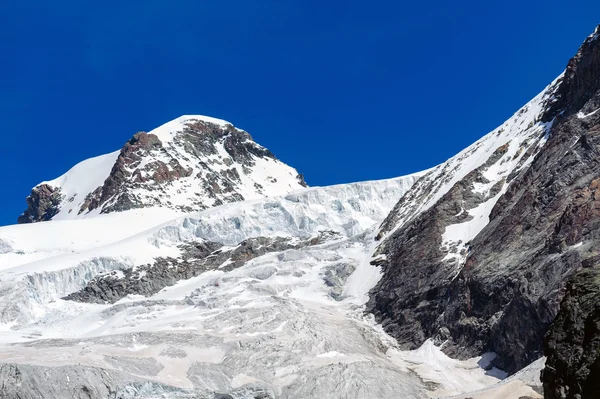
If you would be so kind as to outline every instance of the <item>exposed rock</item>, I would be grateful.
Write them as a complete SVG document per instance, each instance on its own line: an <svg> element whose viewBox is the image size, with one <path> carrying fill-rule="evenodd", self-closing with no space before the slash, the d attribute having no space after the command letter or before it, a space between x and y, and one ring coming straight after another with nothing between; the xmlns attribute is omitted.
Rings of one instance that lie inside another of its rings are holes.
<svg viewBox="0 0 600 399"><path fill-rule="evenodd" d="M566 75L556 88L557 98L550 97L537 120L553 120L545 146L529 141L527 150L518 152L522 158L505 181L506 187L489 214L489 223L468 243L457 243L464 246L464 261L444 245L442 235L448 225L459 223L459 211L471 202L473 175L469 174L459 181L430 208L414 217L412 212L431 196L425 188L429 185L434 189L438 183L424 177L403 198L383 225L380 238L387 236L378 252L388 257L382 263L384 276L372 293L370 308L387 331L406 348L418 347L428 338L437 336L442 328L448 329L451 337L444 346L445 353L462 358L494 350L499 356L494 364L510 372L515 372L542 356L542 339L558 311L566 282L574 272L598 259L597 249L600 243L600 113L594 113L600 106L599 82L600 60L600 42L587 40L569 65ZM508 162L500 153L495 165Z"/></svg>
<svg viewBox="0 0 600 399"><path fill-rule="evenodd" d="M18 223L30 223L50 220L59 212L61 203L65 197L61 195L61 190L53 187L47 184L43 184L34 188L31 193L27 198L28 209L18 218Z"/></svg>
<svg viewBox="0 0 600 399"><path fill-rule="evenodd" d="M564 74L563 82L560 87L557 93L555 102L544 118L548 121L557 116L564 114L573 114L583 108L586 104L600 89L600 81L598 77L600 74L600 56L598 34L599 28L596 28L595 33L588 37L584 42L574 57L569 61ZM600 105L596 101L593 105Z"/></svg>
<svg viewBox="0 0 600 399"><path fill-rule="evenodd" d="M505 183L502 179L486 193L477 192L474 188L476 184L491 183L484 176L485 172L505 155L505 148L499 147L482 166L472 171L456 184L432 207L389 237L375 255L386 255L385 259L378 262L384 269L384 277L373 291L368 306L389 333L396 338L405 349L416 349L428 338L437 334L440 329L446 327L440 319L446 310L450 286L459 274L462 266L460 259L470 247L468 243L459 242L449 245L443 243L443 234L447 226L468 222L474 218L467 212L497 195L499 187ZM490 328L483 322L465 314L460 316L457 328L464 334L468 331ZM465 349L465 353L453 352L454 356L465 357L477 354L486 347L485 338L476 337ZM407 196L400 201L406 204Z"/></svg>
<svg viewBox="0 0 600 399"><path fill-rule="evenodd" d="M54 180L56 187L43 184L36 187L28 198L28 210L19 218L19 222L34 222L51 219L60 213L61 219L70 219L84 216L91 211L102 213L118 212L139 208L160 206L187 212L200 211L214 206L272 195L281 195L306 186L302 176L292 168L280 162L270 151L254 142L249 134L226 122L200 116L183 116L150 132L137 132L117 153L109 154L82 162L64 175ZM74 182L87 178L90 173L83 170L89 167L97 168L101 164L106 173L90 174L95 176L82 187ZM69 186L65 196L60 192L63 185ZM77 174L77 179L70 178L71 173Z"/></svg>
<svg viewBox="0 0 600 399"><path fill-rule="evenodd" d="M132 189L143 185L149 188L176 180L183 177L191 176L192 170L183 168L178 160L170 156L165 150L161 141L156 135L138 131L124 146L109 176L102 187L100 187L92 193L81 208L79 213L93 210L102 206L110 201L110 205L103 208L101 212L106 213L114 211L121 211L148 205L131 193ZM146 163L142 162L154 154L162 154L168 163L162 160L155 160Z"/></svg>
<svg viewBox="0 0 600 399"><path fill-rule="evenodd" d="M64 299L82 302L103 303L113 303L130 294L149 296L158 292L164 288L173 285L179 281L189 279L210 270L218 269L227 272L242 266L247 262L255 258L271 252L277 252L317 245L340 238L339 234L329 231L323 231L319 235L306 240L299 240L288 237L259 237L247 239L233 248L222 249L223 244L212 242L198 242L188 243L181 246L182 254L178 259L170 258L157 258L154 264L143 265L120 271L114 271L97 276L90 281L84 289L68 295ZM273 268L264 268L254 272L253 277L260 280L267 279L277 271Z"/></svg>
<svg viewBox="0 0 600 399"><path fill-rule="evenodd" d="M600 393L600 263L596 262L594 267L584 269L577 273L569 284L556 319L550 328L545 338L544 351L547 358L546 366L542 374L545 399L596 399Z"/></svg>
<svg viewBox="0 0 600 399"><path fill-rule="evenodd" d="M336 300L341 300L345 297L342 295L344 286L347 280L350 276L356 269L356 265L347 263L337 263L327 267L324 274L324 280L327 286L331 287L330 293L329 295Z"/></svg>

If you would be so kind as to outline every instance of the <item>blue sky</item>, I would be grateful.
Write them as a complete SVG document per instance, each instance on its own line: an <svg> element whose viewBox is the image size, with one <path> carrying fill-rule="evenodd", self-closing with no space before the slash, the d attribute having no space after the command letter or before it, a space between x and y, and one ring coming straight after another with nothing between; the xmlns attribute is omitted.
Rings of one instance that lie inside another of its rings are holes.
<svg viewBox="0 0 600 399"><path fill-rule="evenodd" d="M436 165L496 127L558 75L581 43L600 21L599 1L513 1L495 2L301 1L263 0L82 2L78 0L42 1L6 0L0 6L0 76L0 119L3 132L0 150L0 225L13 223L26 206L25 197L36 183L57 177L82 159L116 150L136 131L151 129L182 114L203 114L225 119L250 132L257 141L304 174L309 185L323 185L398 176Z"/></svg>

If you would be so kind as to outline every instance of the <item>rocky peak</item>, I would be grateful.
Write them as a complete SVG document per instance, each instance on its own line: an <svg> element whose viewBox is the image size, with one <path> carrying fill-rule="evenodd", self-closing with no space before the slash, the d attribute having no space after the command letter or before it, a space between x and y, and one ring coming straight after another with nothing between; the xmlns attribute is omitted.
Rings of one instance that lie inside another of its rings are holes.
<svg viewBox="0 0 600 399"><path fill-rule="evenodd" d="M307 186L302 176L293 169L279 161L270 151L254 142L249 134L225 121L203 116L182 116L150 132L138 132L117 152L82 162L59 178L36 186L28 198L28 208L18 222L33 222L54 219L68 219L95 213L106 213L153 206L164 207L182 211L198 211L225 203L281 194Z"/></svg>
<svg viewBox="0 0 600 399"><path fill-rule="evenodd" d="M545 120L550 120L555 117L566 118L583 107L600 88L600 57L600 40L597 39L600 35L600 26L598 26L593 34L586 39L574 57L568 63L564 73L559 87L556 93L555 100L548 112L545 116Z"/></svg>

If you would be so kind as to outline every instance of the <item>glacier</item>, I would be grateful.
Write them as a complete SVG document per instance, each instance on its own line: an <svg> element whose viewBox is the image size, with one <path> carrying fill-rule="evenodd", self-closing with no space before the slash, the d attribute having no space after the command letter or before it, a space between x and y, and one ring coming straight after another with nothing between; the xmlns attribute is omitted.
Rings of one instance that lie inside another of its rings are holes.
<svg viewBox="0 0 600 399"><path fill-rule="evenodd" d="M285 195L235 203L183 216L172 210L150 208L75 220L59 220L30 225L0 227L0 240L8 244L0 256L1 331L0 358L5 367L24 367L29 376L61 370L65 391L49 390L55 396L69 392L75 397L83 397L83 386L108 386L114 397L212 397L218 393L235 398L258 397L341 397L354 398L398 396L410 398L438 397L488 387L500 379L478 365L479 358L460 363L433 349L410 352L399 351L390 337L363 311L368 292L379 279L378 267L369 264L378 225L401 196L421 177L421 173L394 179L297 190ZM150 297L131 295L113 304L90 304L62 300L63 296L80 288L95 275L142 264L160 255L178 256L180 242L215 240L232 247L253 236L309 238L322 231L336 231L334 238L319 245L264 254L229 272L214 270L171 286Z"/></svg>
<svg viewBox="0 0 600 399"><path fill-rule="evenodd" d="M552 92L547 90L502 127L440 166L404 177L323 187L306 187L297 173L228 122L202 116L183 116L147 133L136 135L122 150L82 162L57 179L39 184L60 192L60 204L48 222L0 227L0 379L12 382L0 392L12 398L186 398L343 398L388 397L422 398L459 397L487 398L499 391L539 397L529 376L542 366L534 363L531 374L506 380L506 374L490 365L494 353L462 361L449 358L429 339L416 351L403 351L365 309L369 293L381 278L380 262L386 258L377 239L430 206L457 181L482 164L499 145L510 145L510 161L488 178L498 180L524 164L519 157L525 148L543 146L543 127L535 117ZM128 278L145 279L149 268L163 267L164 271L183 269L195 261L189 247L216 244L220 247L208 255L223 262L184 278L173 272L168 283L147 295L120 292L115 301L69 301L101 279L109 289L120 290ZM105 213L122 196L135 199L135 206ZM100 198L106 190L113 196L98 208L87 211L91 198ZM266 251L244 247L249 241L273 243ZM398 199L425 198L418 207L416 199L399 210ZM206 190L207 184L219 194L235 192L235 196L216 197ZM115 191L113 175L123 176L121 191ZM182 136L197 143L191 148ZM196 208L187 207L193 197ZM212 138L202 142L201 133Z"/></svg>

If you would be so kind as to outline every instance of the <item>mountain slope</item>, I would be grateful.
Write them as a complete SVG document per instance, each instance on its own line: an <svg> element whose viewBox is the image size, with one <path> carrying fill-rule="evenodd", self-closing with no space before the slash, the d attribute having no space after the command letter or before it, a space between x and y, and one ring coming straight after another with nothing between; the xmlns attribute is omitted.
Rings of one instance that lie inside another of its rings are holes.
<svg viewBox="0 0 600 399"><path fill-rule="evenodd" d="M542 356L542 337L555 316L569 276L579 268L596 263L593 247L597 247L597 223L595 187L600 174L597 142L599 97L600 51L596 33L586 40L577 54L570 62L565 73L501 127L421 179L401 200L383 224L379 236L383 240L377 251L385 275L373 290L369 307L388 332L407 348L417 347L432 336L452 356L469 357L488 350L500 354L495 363L507 371L515 372Z"/></svg>
<svg viewBox="0 0 600 399"><path fill-rule="evenodd" d="M228 122L204 116L182 116L159 127L148 133L140 132L134 135L120 151L87 160L77 165L64 175L54 180L41 183L33 189L31 195L27 198L28 208L19 219L20 223L78 218L99 214L145 207L165 207L188 212L206 209L226 203L282 194L306 186L301 176L292 168L278 161L271 152L254 142L248 133L235 127Z"/></svg>
<svg viewBox="0 0 600 399"><path fill-rule="evenodd" d="M548 358L542 375L545 397L549 399L566 398L573 398L592 399L597 397L600 390L600 264L593 267L587 267L579 271L569 283L566 294L561 304L560 310L548 333L545 338L545 353Z"/></svg>
<svg viewBox="0 0 600 399"><path fill-rule="evenodd" d="M598 363L597 286L600 213L600 27L584 43L563 74L501 126L434 169L398 178L307 189L301 176L231 124L205 116L183 116L148 133L139 132L118 152L84 161L59 178L34 187L20 225L0 227L0 381L0 398L306 398L310 397L503 398L541 398L542 342L546 331L543 384L547 398L595 397Z"/></svg>
<svg viewBox="0 0 600 399"><path fill-rule="evenodd" d="M32 243L48 239L48 228L60 237L62 231L84 229L89 236L75 241L80 247L76 253L52 254L48 257L2 270L0 289L4 327L0 356L4 364L1 371L22 383L20 393L38 389L60 396L68 389L73 398L90 391L99 398L105 386L112 392L132 391L132 397L170 397L229 395L233 397L324 397L335 395L360 398L371 395L382 397L399 394L415 398L426 397L426 387L410 369L416 364L431 362L425 354L385 354L395 344L362 314L367 291L379 277L378 269L368 265L374 230L398 198L414 183L418 175L381 181L299 190L287 195L229 204L181 217L114 242L96 243L92 235L105 233L87 231L89 222L116 226L120 217L132 224L136 218L144 219L153 208L133 210L82 220L58 221L0 229L0 236L11 243L12 253L37 250ZM100 301L83 302L59 299L84 288L93 276L115 277L114 292L118 291L124 278L143 281L147 277L122 273L129 268L139 269L149 261L160 269L158 258L172 257L175 270L189 268L201 270L155 292L130 293L113 304ZM467 364L447 362L443 369L471 385L482 388L498 380L476 366L478 358L467 363L473 372L460 371ZM46 373L69 376L65 386L31 386ZM447 380L435 376L430 388L440 392L459 393L457 385L445 385ZM203 254L197 251L190 255L183 243L197 246L216 241L222 246ZM220 259L213 269L205 270L206 261ZM13 385L6 385L2 394L14 396ZM39 231L39 235L18 235L19 230ZM268 240L279 240L282 246L271 246ZM261 246L246 245L262 238Z"/></svg>
<svg viewBox="0 0 600 399"><path fill-rule="evenodd" d="M469 389L483 389L505 376L499 369L484 370L493 355L461 361L451 360L431 345L413 352L398 352L394 341L363 313L368 291L380 277L379 269L368 264L374 249L374 231L396 202L424 173L399 178L320 188L302 188L286 194L230 203L191 213L168 206L152 206L120 211L93 212L45 222L0 228L0 327L3 331L0 343L0 376L10 382L0 389L2 397L61 397L205 397L262 398L402 396L416 398L457 394ZM64 384L46 384L48 375L65 380ZM525 384L521 391L534 394Z"/></svg>

